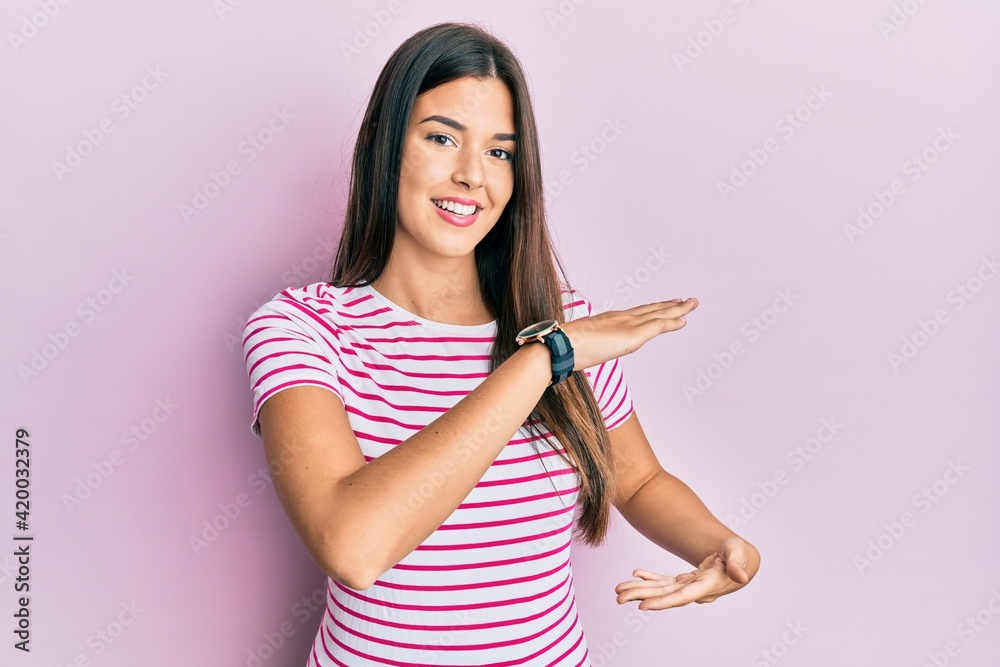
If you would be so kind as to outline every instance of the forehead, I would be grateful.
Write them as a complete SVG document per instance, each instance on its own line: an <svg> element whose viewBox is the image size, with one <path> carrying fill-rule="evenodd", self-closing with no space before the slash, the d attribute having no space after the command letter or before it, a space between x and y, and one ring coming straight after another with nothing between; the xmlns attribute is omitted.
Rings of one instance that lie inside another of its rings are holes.
<svg viewBox="0 0 1000 667"><path fill-rule="evenodd" d="M513 131L513 99L504 82L491 79L487 80L466 77L442 84L421 94L416 98L411 117L411 124L417 124L428 116L434 114L448 117L468 125L473 129L478 125L489 125L480 129L484 131Z"/></svg>

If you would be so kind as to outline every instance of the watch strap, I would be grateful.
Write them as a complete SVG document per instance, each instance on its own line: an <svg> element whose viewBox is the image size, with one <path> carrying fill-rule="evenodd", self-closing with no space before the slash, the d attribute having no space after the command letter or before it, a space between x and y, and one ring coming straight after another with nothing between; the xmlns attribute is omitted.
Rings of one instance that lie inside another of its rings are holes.
<svg viewBox="0 0 1000 667"><path fill-rule="evenodd" d="M556 384L566 379L572 374L575 363L574 352L568 336L558 327L552 331L542 336L542 340L549 348L551 353L552 373L552 378L548 386Z"/></svg>

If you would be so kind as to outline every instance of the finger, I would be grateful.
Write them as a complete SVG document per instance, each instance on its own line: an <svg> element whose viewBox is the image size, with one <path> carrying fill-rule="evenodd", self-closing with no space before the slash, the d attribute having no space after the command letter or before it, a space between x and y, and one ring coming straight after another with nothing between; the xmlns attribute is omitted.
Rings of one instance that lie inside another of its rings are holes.
<svg viewBox="0 0 1000 667"><path fill-rule="evenodd" d="M633 576L638 577L642 581L637 581L625 582L635 585L641 585L645 582L666 582L673 583L676 577L660 574L639 568L633 571Z"/></svg>
<svg viewBox="0 0 1000 667"><path fill-rule="evenodd" d="M749 578L744 569L734 562L731 562L726 564L726 570L727 576L734 581L741 584L745 584L749 582Z"/></svg>
<svg viewBox="0 0 1000 667"><path fill-rule="evenodd" d="M665 595L653 597L642 601L638 606L638 610L656 610L684 606L702 598L712 593L711 584L704 582L693 582L688 584L682 584L683 588L678 589Z"/></svg>
<svg viewBox="0 0 1000 667"><path fill-rule="evenodd" d="M680 315L670 316L659 316L654 313L635 325L639 330L645 341L651 340L657 336L666 333L679 330L686 325L686 319Z"/></svg>
<svg viewBox="0 0 1000 667"><path fill-rule="evenodd" d="M697 306L697 299L691 297L687 301L678 298L670 300L639 305L625 311L635 315L662 314L672 310L672 316L676 317L679 314L683 314L693 309Z"/></svg>
<svg viewBox="0 0 1000 667"><path fill-rule="evenodd" d="M640 581L636 581L634 580L620 583L616 586L615 591L620 592L636 588L647 588L660 586L670 584L678 583L674 577L664 577L656 580Z"/></svg>
<svg viewBox="0 0 1000 667"><path fill-rule="evenodd" d="M627 590L640 589L652 589L674 584L682 584L688 582L682 582L676 581L673 577L652 581L637 581L623 582L616 587L616 592L623 592Z"/></svg>
<svg viewBox="0 0 1000 667"><path fill-rule="evenodd" d="M691 584L684 584L676 583L653 587L638 589L630 589L619 594L616 599L619 605L632 601L640 601L648 599L653 599L671 594Z"/></svg>
<svg viewBox="0 0 1000 667"><path fill-rule="evenodd" d="M634 314L643 314L660 309L664 307L676 305L683 302L683 299L679 298L672 299L658 302L652 302L643 304L627 309L627 312Z"/></svg>
<svg viewBox="0 0 1000 667"><path fill-rule="evenodd" d="M695 591L700 592L691 599L699 599L707 595L720 595L732 589L733 585L723 571L711 570L703 571L691 576L684 581L674 578L674 583L642 582L637 582L622 591L621 598L626 600L661 596L690 586Z"/></svg>
<svg viewBox="0 0 1000 667"><path fill-rule="evenodd" d="M685 606L693 602L700 597L698 594L682 589L678 590L665 595L654 597L640 601L636 608L642 611L660 610L665 609Z"/></svg>
<svg viewBox="0 0 1000 667"><path fill-rule="evenodd" d="M733 543L727 542L720 551L720 558L722 558L724 565L724 571L730 579L744 585L750 581L745 569L747 565L748 559L746 552L738 542L734 547Z"/></svg>

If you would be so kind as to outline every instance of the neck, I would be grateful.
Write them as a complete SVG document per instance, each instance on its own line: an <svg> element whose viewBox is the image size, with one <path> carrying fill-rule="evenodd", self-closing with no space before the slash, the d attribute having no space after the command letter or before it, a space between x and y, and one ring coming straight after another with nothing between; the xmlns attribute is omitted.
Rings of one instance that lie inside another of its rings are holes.
<svg viewBox="0 0 1000 667"><path fill-rule="evenodd" d="M474 264L466 263L447 271L434 271L419 267L412 263L396 265L390 260L385 270L372 284L377 291L388 299L422 318L441 323L469 326L489 323L495 319L483 298Z"/></svg>

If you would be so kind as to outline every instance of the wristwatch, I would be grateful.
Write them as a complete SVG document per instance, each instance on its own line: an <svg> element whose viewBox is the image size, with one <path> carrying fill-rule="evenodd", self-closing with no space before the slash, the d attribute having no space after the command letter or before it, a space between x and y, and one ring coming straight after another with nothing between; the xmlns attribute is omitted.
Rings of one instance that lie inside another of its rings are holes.
<svg viewBox="0 0 1000 667"><path fill-rule="evenodd" d="M547 386L554 385L570 376L575 365L574 354L569 338L561 328L556 320L545 320L529 326L520 331L516 338L517 345L522 346L526 343L536 341L545 343L550 348L552 367L552 378Z"/></svg>

